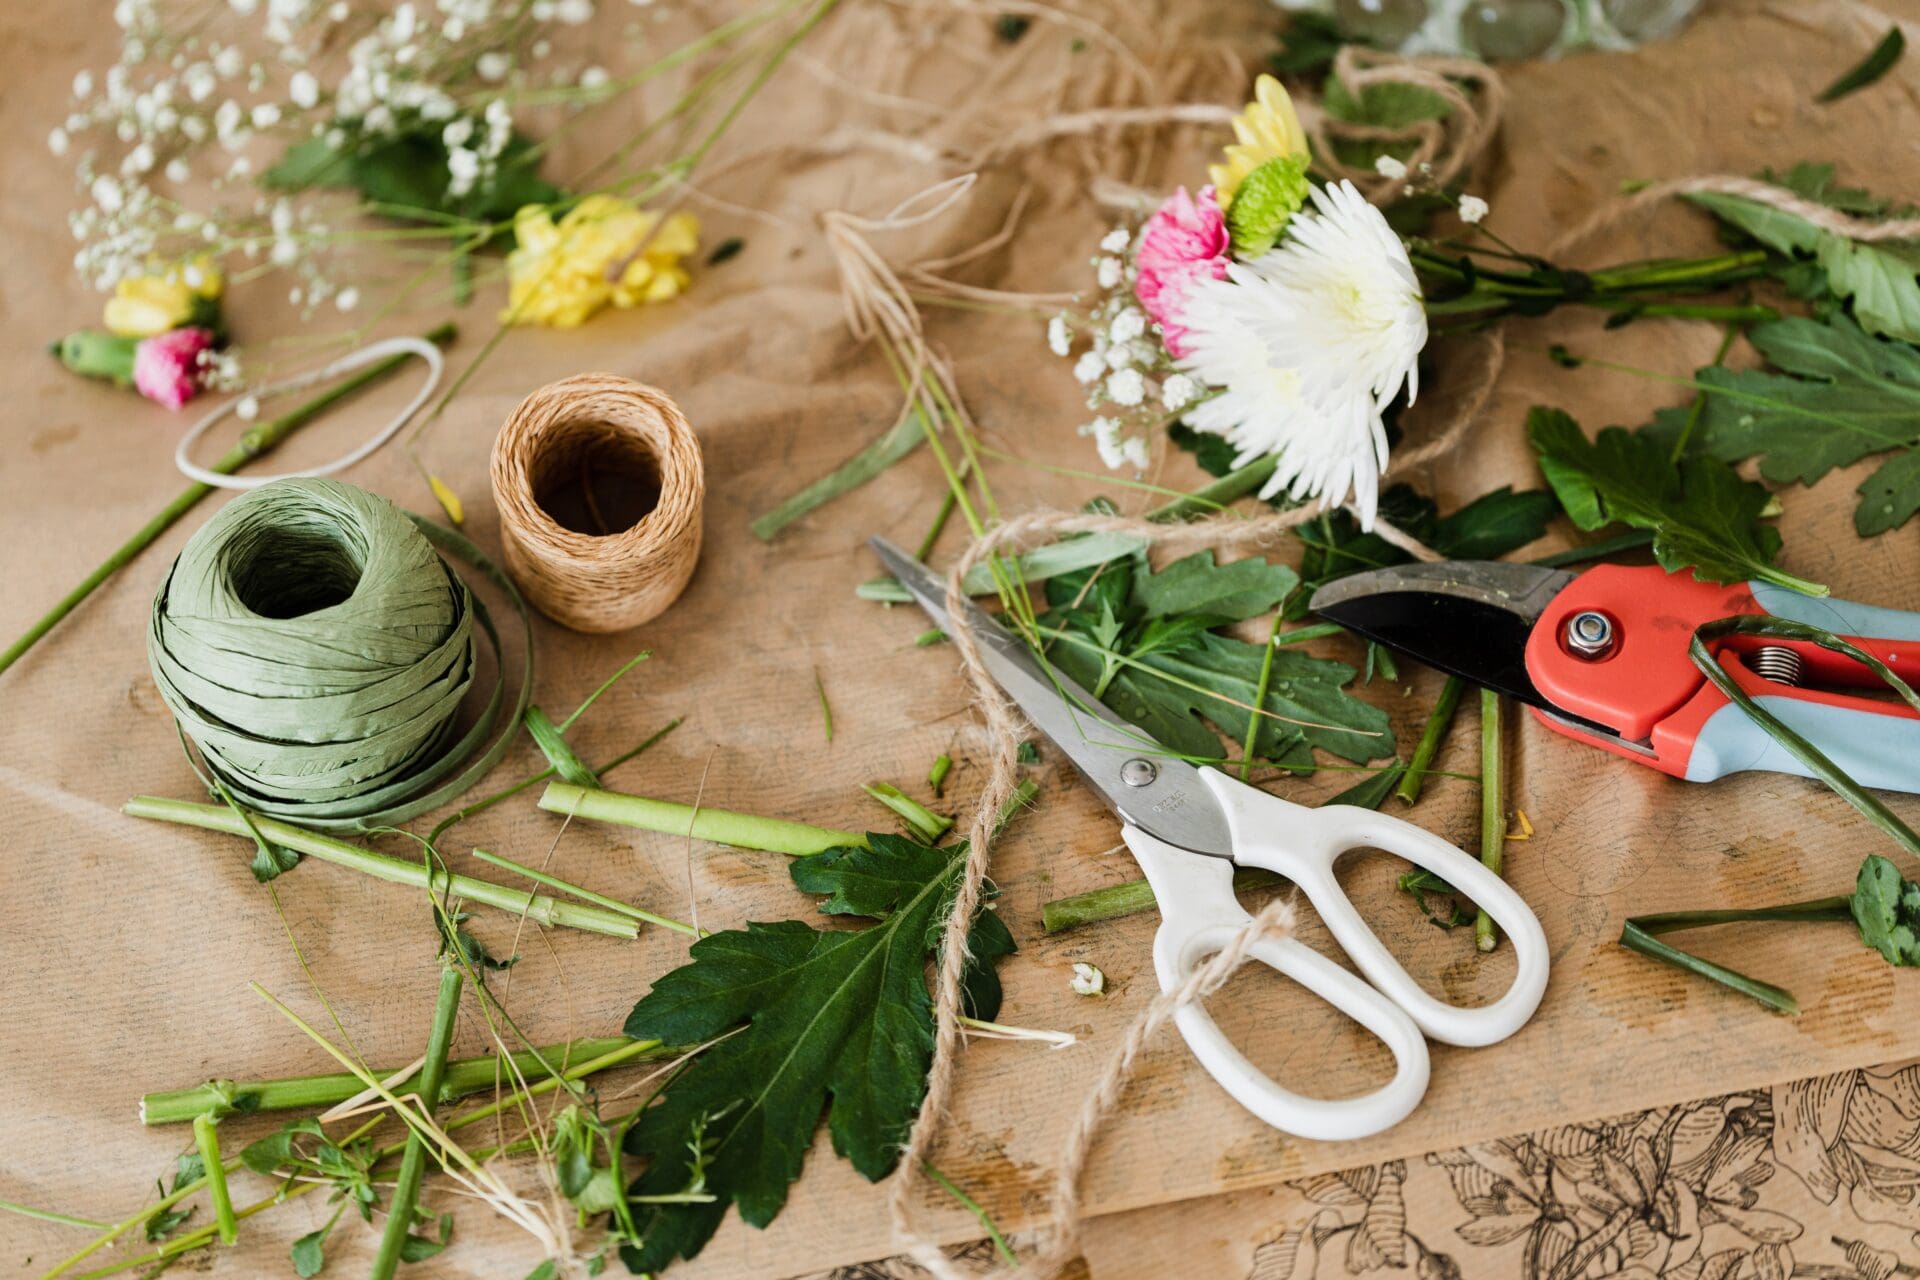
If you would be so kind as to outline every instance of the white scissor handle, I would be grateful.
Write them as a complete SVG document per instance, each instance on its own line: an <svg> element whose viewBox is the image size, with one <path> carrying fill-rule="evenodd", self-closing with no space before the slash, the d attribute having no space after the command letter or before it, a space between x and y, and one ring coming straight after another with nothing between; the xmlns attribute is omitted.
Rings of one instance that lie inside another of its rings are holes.
<svg viewBox="0 0 1920 1280"><path fill-rule="evenodd" d="M1377 1036L1395 1057L1395 1076L1386 1086L1363 1096L1334 1100L1312 1098L1289 1091L1267 1076L1231 1043L1199 1002L1177 1009L1174 1019L1197 1060L1231 1096L1266 1123L1288 1133L1319 1140L1350 1140L1383 1131L1408 1116L1425 1093L1430 1071L1429 1053L1420 1029L1404 1011L1365 982L1293 938L1256 940L1247 954L1291 978ZM1122 834L1155 891L1163 919L1154 942L1155 969L1162 990L1177 990L1198 966L1227 946L1251 918L1233 895L1233 864L1175 848L1129 825Z"/></svg>
<svg viewBox="0 0 1920 1280"><path fill-rule="evenodd" d="M1200 773L1228 816L1237 864L1267 868L1293 881L1315 908L1338 943L1375 988L1407 1012L1424 1033L1444 1043L1474 1047L1493 1044L1513 1034L1532 1016L1544 993L1550 965L1546 938L1537 918L1510 886L1458 848L1407 821L1362 808L1340 805L1308 809L1232 779L1212 768L1201 768ZM1334 864L1344 852L1367 846L1400 856L1438 875L1491 915L1510 940L1518 964L1515 979L1501 999L1482 1007L1460 1007L1432 997L1414 981L1359 914L1334 877Z"/></svg>

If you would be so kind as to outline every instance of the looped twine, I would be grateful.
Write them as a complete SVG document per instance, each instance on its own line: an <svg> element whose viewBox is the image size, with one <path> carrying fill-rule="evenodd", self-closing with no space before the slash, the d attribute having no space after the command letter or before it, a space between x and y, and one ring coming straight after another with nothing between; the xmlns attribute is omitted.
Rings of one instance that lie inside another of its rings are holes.
<svg viewBox="0 0 1920 1280"><path fill-rule="evenodd" d="M505 558L511 571L541 613L574 630L593 633L627 630L654 618L676 600L694 573L702 542L704 467L698 440L675 402L662 391L613 374L580 374L539 388L518 406L499 431L492 454L491 484L500 515ZM620 461L653 475L658 483L657 504L630 527L596 535L561 526L541 504L541 492L556 476L587 475L595 465Z"/></svg>
<svg viewBox="0 0 1920 1280"><path fill-rule="evenodd" d="M1350 180L1375 204L1388 204L1404 195L1410 183L1445 189L1454 183L1484 154L1498 130L1505 107L1505 86L1495 70L1474 60L1432 56L1410 57L1348 44L1335 56L1331 78L1357 99L1371 86L1389 84L1417 87L1441 98L1450 108L1444 119L1423 119L1398 128L1337 120L1318 104L1301 103L1302 124L1312 143L1316 162L1334 177ZM1413 144L1403 178L1389 178L1374 169L1353 166L1340 159L1339 142Z"/></svg>

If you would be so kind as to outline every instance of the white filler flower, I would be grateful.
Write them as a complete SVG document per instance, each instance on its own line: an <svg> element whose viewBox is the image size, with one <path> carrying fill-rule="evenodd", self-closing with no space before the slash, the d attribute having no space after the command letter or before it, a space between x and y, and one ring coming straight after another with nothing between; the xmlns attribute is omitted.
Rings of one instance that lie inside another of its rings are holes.
<svg viewBox="0 0 1920 1280"><path fill-rule="evenodd" d="M1418 282L1402 243L1383 217L1351 183L1343 181L1312 192L1313 209L1295 216L1281 245L1251 262L1230 264L1227 279L1196 282L1184 310L1188 352L1179 366L1218 392L1186 415L1193 427L1222 435L1238 448L1237 466L1271 453L1279 463L1261 496L1285 489L1295 498L1320 497L1334 505L1352 500L1363 528L1371 529L1387 447L1382 414L1405 383L1410 403L1417 391L1417 360L1429 333Z"/></svg>
<svg viewBox="0 0 1920 1280"><path fill-rule="evenodd" d="M1104 975L1098 967L1090 963L1076 962L1072 967L1070 986L1074 993L1083 996L1094 996L1102 993L1105 985Z"/></svg>

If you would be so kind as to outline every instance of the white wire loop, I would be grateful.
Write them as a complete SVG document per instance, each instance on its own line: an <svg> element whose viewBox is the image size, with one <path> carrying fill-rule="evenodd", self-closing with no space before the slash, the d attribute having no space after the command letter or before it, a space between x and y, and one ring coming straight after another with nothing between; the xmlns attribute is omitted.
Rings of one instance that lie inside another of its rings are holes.
<svg viewBox="0 0 1920 1280"><path fill-rule="evenodd" d="M311 468L275 474L238 476L214 472L194 463L189 455L202 435L236 409L246 396L231 398L197 422L182 437L173 456L177 469L191 480L214 487L235 490L251 490L285 478L329 476L353 466L382 447L409 422L435 390L444 370L444 359L437 345L417 337L401 336L370 343L322 367L258 389L248 394L259 399L295 391L319 382L326 381L396 355L415 355L427 362L427 378L412 400L380 431L349 452L333 460Z"/></svg>

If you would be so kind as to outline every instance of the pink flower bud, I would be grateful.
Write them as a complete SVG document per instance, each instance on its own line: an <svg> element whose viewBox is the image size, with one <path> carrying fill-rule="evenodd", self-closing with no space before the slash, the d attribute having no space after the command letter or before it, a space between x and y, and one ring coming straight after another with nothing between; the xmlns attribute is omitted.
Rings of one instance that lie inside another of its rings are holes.
<svg viewBox="0 0 1920 1280"><path fill-rule="evenodd" d="M178 409L197 394L202 386L201 353L211 347L214 335L204 328L186 327L160 334L141 341L134 352L133 382L141 394L171 409Z"/></svg>

